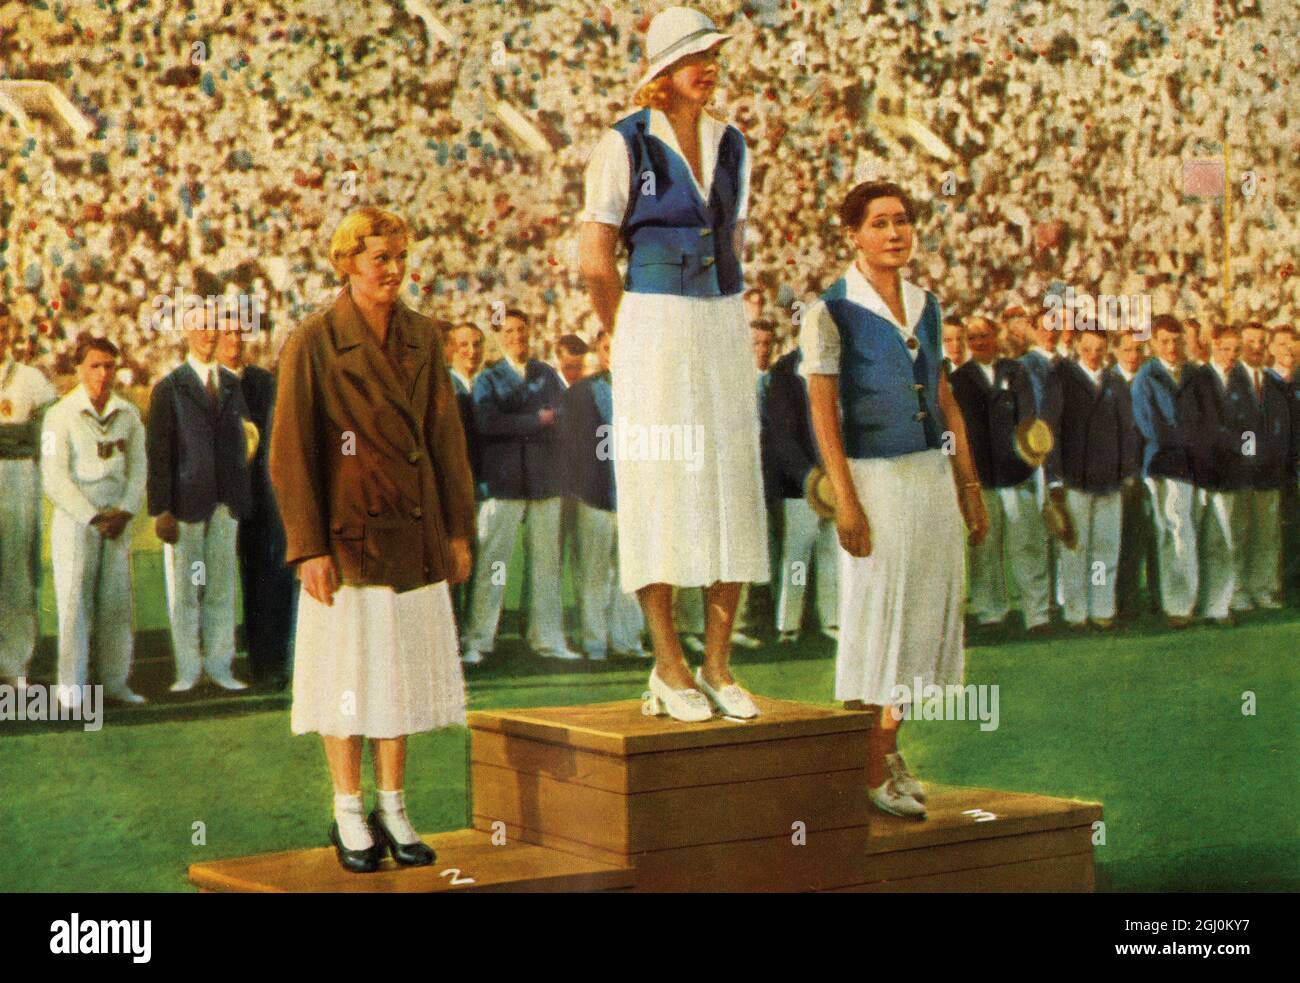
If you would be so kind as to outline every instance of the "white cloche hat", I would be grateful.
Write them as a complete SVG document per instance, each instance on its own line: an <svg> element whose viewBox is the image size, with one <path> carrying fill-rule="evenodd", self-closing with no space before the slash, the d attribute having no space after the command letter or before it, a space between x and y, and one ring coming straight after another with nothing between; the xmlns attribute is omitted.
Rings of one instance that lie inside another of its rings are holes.
<svg viewBox="0 0 1300 983"><path fill-rule="evenodd" d="M719 32L711 19L702 12L686 7L677 6L664 9L652 19L647 32L646 44L649 66L636 87L637 91L678 60L689 55L707 50L730 38L734 35Z"/></svg>

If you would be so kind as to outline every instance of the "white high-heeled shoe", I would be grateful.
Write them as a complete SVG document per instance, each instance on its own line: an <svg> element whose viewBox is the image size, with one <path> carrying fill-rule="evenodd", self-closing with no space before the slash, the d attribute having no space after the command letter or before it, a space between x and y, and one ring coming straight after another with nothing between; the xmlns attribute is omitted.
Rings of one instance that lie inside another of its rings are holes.
<svg viewBox="0 0 1300 983"><path fill-rule="evenodd" d="M702 669L698 669L695 675L695 680L700 689L723 715L747 719L757 717L759 712L749 693L737 684L732 683L715 690L705 681Z"/></svg>
<svg viewBox="0 0 1300 983"><path fill-rule="evenodd" d="M689 688L677 690L672 689L658 677L657 670L652 670L649 679L651 710L654 715L658 716L666 713L676 720L684 722L700 722L709 720L713 716L709 701L703 693L698 690Z"/></svg>

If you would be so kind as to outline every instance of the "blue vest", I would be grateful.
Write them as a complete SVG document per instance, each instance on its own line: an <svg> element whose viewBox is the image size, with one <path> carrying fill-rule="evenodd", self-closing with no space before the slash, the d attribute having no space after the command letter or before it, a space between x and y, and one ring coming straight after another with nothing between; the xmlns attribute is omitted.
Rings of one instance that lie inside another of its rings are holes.
<svg viewBox="0 0 1300 983"><path fill-rule="evenodd" d="M941 322L937 299L927 292L924 311L914 333L920 348L914 361L897 326L846 298L846 283L842 276L821 296L839 331L841 345L839 382L844 448L849 458L888 458L939 447L946 427L938 405L939 378L942 369Z"/></svg>
<svg viewBox="0 0 1300 983"><path fill-rule="evenodd" d="M740 262L732 248L732 234L739 205L740 168L745 152L743 137L735 127L728 125L720 144L708 202L702 201L686 161L663 141L649 134L650 110L646 108L626 117L613 126L623 137L629 152L631 180L628 206L622 225L622 235L629 254L625 289L630 292L713 298L742 292L743 286ZM642 193L652 186L654 194Z"/></svg>

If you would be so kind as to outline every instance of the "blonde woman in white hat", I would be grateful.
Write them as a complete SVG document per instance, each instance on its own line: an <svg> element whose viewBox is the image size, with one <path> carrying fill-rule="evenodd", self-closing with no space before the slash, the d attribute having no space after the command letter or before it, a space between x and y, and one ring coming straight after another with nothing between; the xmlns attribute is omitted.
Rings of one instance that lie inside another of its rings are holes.
<svg viewBox="0 0 1300 983"><path fill-rule="evenodd" d="M619 560L623 590L637 593L653 639L656 663L650 679L653 709L686 721L707 720L714 712L747 719L759 713L748 693L734 681L728 666L733 623L741 584L769 580L766 523L760 471L756 374L742 298L741 247L749 184L749 154L740 131L705 110L717 86L719 46L729 38L699 11L673 6L654 17L647 34L648 69L635 90L637 111L618 121L601 139L588 162L581 234L582 270L595 311L612 337L613 453L618 500ZM672 586L706 588L707 616L704 664L692 678L673 623ZM620 239L629 253L626 277L619 276L615 255Z"/></svg>

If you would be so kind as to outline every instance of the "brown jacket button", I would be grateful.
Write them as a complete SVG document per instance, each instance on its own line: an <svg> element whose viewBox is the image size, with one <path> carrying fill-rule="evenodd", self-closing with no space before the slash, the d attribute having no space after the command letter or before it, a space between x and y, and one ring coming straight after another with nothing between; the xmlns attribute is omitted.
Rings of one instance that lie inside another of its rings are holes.
<svg viewBox="0 0 1300 983"><path fill-rule="evenodd" d="M416 520L422 519L423 515L423 510L417 507L411 511L411 517Z"/></svg>
<svg viewBox="0 0 1300 983"><path fill-rule="evenodd" d="M414 464L418 463L421 458L421 453L417 450L413 450L408 455L407 459L409 463Z"/></svg>

